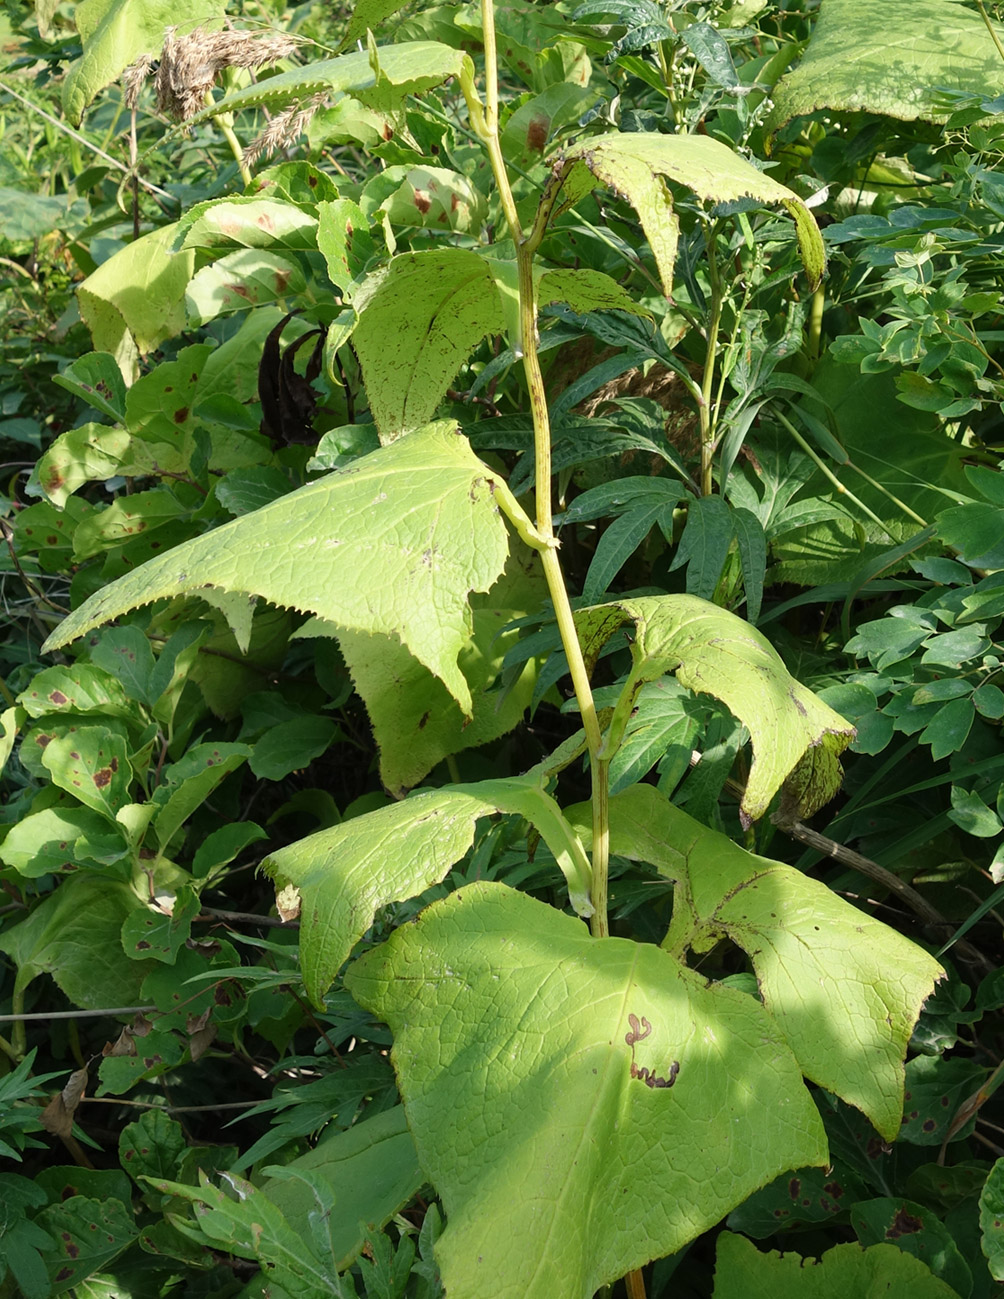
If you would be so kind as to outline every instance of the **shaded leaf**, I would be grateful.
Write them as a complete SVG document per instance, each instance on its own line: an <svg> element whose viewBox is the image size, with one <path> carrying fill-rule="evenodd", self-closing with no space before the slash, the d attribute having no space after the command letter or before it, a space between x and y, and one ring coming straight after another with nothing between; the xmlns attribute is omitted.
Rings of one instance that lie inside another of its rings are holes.
<svg viewBox="0 0 1004 1299"><path fill-rule="evenodd" d="M379 907L416 896L440 881L472 845L477 819L503 811L520 815L538 829L566 876L573 905L581 912L589 912L590 867L577 837L562 816L555 801L544 791L539 771L524 776L427 791L317 833L268 856L262 865L274 879L295 884L302 894L301 959L306 990L316 1004L322 1004L323 995L354 946L370 926Z"/></svg>

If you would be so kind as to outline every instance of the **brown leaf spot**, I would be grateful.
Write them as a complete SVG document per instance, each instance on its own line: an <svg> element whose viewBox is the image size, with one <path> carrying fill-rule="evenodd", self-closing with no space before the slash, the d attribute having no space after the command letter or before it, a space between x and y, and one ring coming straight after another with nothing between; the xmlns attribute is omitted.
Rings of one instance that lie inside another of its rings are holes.
<svg viewBox="0 0 1004 1299"><path fill-rule="evenodd" d="M799 1196L801 1188L800 1178L792 1178L789 1183L789 1194L793 1201L797 1200Z"/></svg>
<svg viewBox="0 0 1004 1299"><path fill-rule="evenodd" d="M528 149L541 154L546 146L551 121L547 115L541 114L532 118L528 126L526 136L526 144Z"/></svg>
<svg viewBox="0 0 1004 1299"><path fill-rule="evenodd" d="M887 1240L893 1240L905 1235L917 1233L923 1229L923 1224L920 1219L910 1213L904 1208L899 1208L895 1214L892 1222L885 1234Z"/></svg>
<svg viewBox="0 0 1004 1299"><path fill-rule="evenodd" d="M184 423L187 419L189 415L189 407L184 406L177 409L174 414L174 422L178 424Z"/></svg>
<svg viewBox="0 0 1004 1299"><path fill-rule="evenodd" d="M420 190L415 191L414 201L416 208L423 214L427 213L431 207L431 200L427 194Z"/></svg>
<svg viewBox="0 0 1004 1299"><path fill-rule="evenodd" d="M68 697L62 692L56 689L49 694L49 701L58 706L68 703Z"/></svg>
<svg viewBox="0 0 1004 1299"><path fill-rule="evenodd" d="M96 771L92 781L97 789L103 789L110 785L113 775L113 771L111 767L105 767Z"/></svg>

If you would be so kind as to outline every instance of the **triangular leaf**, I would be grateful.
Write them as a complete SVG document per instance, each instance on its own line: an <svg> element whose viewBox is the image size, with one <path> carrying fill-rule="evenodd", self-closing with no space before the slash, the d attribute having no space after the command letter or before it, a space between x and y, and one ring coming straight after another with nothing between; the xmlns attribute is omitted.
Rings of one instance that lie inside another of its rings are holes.
<svg viewBox="0 0 1004 1299"><path fill-rule="evenodd" d="M610 799L611 853L649 862L676 883L672 922L664 945L681 957L688 948L703 952L725 935L747 952L753 961L764 1005L778 1025L808 1078L861 1109L886 1140L894 1140L902 1124L905 1051L921 1008L944 970L921 947L842 900L829 888L792 867L751 854L675 807L652 786L638 785ZM589 811L568 810L587 842Z"/></svg>
<svg viewBox="0 0 1004 1299"><path fill-rule="evenodd" d="M709 693L724 702L750 733L754 756L740 810L750 822L763 816L782 783L810 747L822 745L837 756L854 739L854 728L790 675L775 650L761 633L734 614L690 595L668 595L624 600L580 611L575 617L587 662L594 663L605 642L628 620L637 628L630 648L635 663L624 691L636 694L643 684L674 670L680 683L698 692Z"/></svg>
<svg viewBox="0 0 1004 1299"><path fill-rule="evenodd" d="M470 633L469 590L486 591L503 569L508 547L506 528L496 506L493 475L449 424L439 423L287 495L269 505L175 548L101 590L73 612L47 641L46 650L59 648L96 626L141 605L210 587L262 597L278 605L314 613L345 628L398 637L414 656L443 681L463 710L471 711L470 690L456 660Z"/></svg>
<svg viewBox="0 0 1004 1299"><path fill-rule="evenodd" d="M566 875L573 903L582 915L589 912L590 867L578 838L542 786L539 772L520 777L427 791L317 833L269 856L263 864L272 877L298 885L302 899L301 926L301 959L306 991L317 1004L357 942L371 925L378 908L416 896L441 880L472 845L476 820L501 812L520 814L538 829Z"/></svg>
<svg viewBox="0 0 1004 1299"><path fill-rule="evenodd" d="M565 181L569 199L575 202L588 187L583 169L629 200L636 209L657 264L666 295L671 294L679 225L663 177L685 186L706 202L722 204L749 198L765 206L783 206L795 222L800 253L811 284L818 283L825 268L825 252L819 229L806 204L791 190L760 171L721 142L706 135L673 135L613 132L563 151L563 164L572 173Z"/></svg>
<svg viewBox="0 0 1004 1299"><path fill-rule="evenodd" d="M502 1292L526 1299L580 1299L649 1260L679 1250L752 1192L788 1168L827 1161L822 1124L786 1044L756 999L706 981L654 946L616 938L594 940L581 922L498 883L479 883L432 905L350 969L345 980L356 1000L389 1023L396 1039L392 1057L421 1162L442 1196L449 1223L437 1247L446 1291L455 1299L496 1299Z"/></svg>
<svg viewBox="0 0 1004 1299"><path fill-rule="evenodd" d="M404 254L369 276L354 296L353 304L360 317L352 341L360 362L373 417L384 443L425 424L432 417L454 375L482 339L490 333L502 333L505 327L500 299L487 261L471 250L452 248Z"/></svg>

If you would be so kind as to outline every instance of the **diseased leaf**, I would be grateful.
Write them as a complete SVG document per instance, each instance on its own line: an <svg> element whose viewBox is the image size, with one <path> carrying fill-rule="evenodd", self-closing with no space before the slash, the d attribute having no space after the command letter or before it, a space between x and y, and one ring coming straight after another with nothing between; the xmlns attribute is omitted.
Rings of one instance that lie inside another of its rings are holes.
<svg viewBox="0 0 1004 1299"><path fill-rule="evenodd" d="M923 949L848 904L826 886L795 869L752 854L688 816L650 786L640 784L610 799L611 853L650 862L675 883L673 917L664 945L681 958L688 947L702 953L727 936L751 956L765 1007L779 1027L807 1077L861 1109L888 1141L902 1130L905 1050L921 1007L944 971ZM591 834L582 809L567 811L587 842Z"/></svg>
<svg viewBox="0 0 1004 1299"><path fill-rule="evenodd" d="M581 922L500 884L480 883L463 888L430 907L351 967L345 979L355 999L389 1023L394 1033L393 1059L419 1158L443 1199L448 1225L437 1247L446 1292L470 1299L579 1299L648 1261L680 1249L755 1189L788 1167L826 1162L826 1143L819 1117L783 1038L755 998L713 985L653 946L616 938L594 939Z"/></svg>
<svg viewBox="0 0 1004 1299"><path fill-rule="evenodd" d="M822 109L882 114L902 120L944 121L950 113L937 103L938 92L946 87L985 96L1004 91L1004 64L980 15L961 0L884 0L877 6L870 0L824 0L808 47L797 67L783 78L773 91L774 106L764 124L770 136L793 118ZM1004 38L1004 29L996 25L999 38Z"/></svg>
<svg viewBox="0 0 1004 1299"><path fill-rule="evenodd" d="M566 176L567 205L574 205L593 185L593 176L632 202L651 247L666 296L671 295L678 237L678 222L664 177L689 188L707 202L722 204L749 198L766 206L783 206L795 222L798 244L810 284L818 284L825 268L825 253L821 235L812 214L796 194L753 166L721 142L706 135L668 135L644 132L630 133L612 132L565 149L560 157Z"/></svg>
<svg viewBox="0 0 1004 1299"><path fill-rule="evenodd" d="M851 1208L851 1224L862 1246L872 1246L894 1238L899 1249L921 1261L959 1295L968 1295L972 1290L973 1276L949 1229L933 1211L912 1201L893 1197L881 1197L862 1201Z"/></svg>
<svg viewBox="0 0 1004 1299"><path fill-rule="evenodd" d="M189 323L193 325L203 324L218 317L291 296L302 294L306 288L306 278L300 266L292 258L254 248L249 248L227 254L197 272L187 288L185 297Z"/></svg>
<svg viewBox="0 0 1004 1299"><path fill-rule="evenodd" d="M673 670L681 684L721 699L750 732L754 757L741 806L742 815L750 821L762 817L783 782L809 748L822 744L836 757L855 735L852 726L790 676L766 637L737 616L688 594L624 600L579 611L576 619L588 665L593 665L606 642L626 622L633 622L636 630L630 647L634 664L618 709L628 715L631 702L643 684Z"/></svg>
<svg viewBox="0 0 1004 1299"><path fill-rule="evenodd" d="M49 651L140 605L213 587L317 614L342 628L396 636L446 686L465 712L471 712L470 689L456 661L470 634L469 590L487 591L504 567L508 546L506 529L495 503L496 478L447 423L439 423L379 451L163 555L99 591L70 615L45 644Z"/></svg>
<svg viewBox="0 0 1004 1299"><path fill-rule="evenodd" d="M103 727L87 726L76 729L72 734L56 735L42 752L42 764L49 771L52 782L116 825L116 813L130 802L130 787L133 777L126 743L121 736Z"/></svg>

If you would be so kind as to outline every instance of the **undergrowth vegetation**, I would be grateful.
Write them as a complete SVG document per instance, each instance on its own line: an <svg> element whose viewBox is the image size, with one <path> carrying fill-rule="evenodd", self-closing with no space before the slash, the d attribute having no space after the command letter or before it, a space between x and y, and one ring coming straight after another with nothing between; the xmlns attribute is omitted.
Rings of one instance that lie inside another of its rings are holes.
<svg viewBox="0 0 1004 1299"><path fill-rule="evenodd" d="M1000 906L1004 901L1004 317L1004 26L985 0L481 0L473 4L251 0L7 0L0 22L0 441L3 445L0 676L0 1296L540 1299L735 1297L989 1299L1004 1283L1004 990Z"/></svg>

